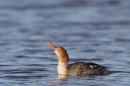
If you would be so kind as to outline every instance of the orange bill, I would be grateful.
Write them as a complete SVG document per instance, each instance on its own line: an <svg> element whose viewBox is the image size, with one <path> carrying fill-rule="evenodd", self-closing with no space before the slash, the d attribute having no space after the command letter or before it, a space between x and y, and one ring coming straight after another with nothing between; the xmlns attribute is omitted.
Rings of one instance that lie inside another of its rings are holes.
<svg viewBox="0 0 130 86"><path fill-rule="evenodd" d="M47 40L47 42L51 47L54 51L55 51L57 47L53 45L50 41Z"/></svg>

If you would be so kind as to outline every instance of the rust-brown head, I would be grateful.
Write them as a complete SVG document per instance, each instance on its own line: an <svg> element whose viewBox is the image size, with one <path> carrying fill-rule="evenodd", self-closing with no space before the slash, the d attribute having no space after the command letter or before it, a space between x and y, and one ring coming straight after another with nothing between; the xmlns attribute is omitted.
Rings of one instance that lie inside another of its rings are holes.
<svg viewBox="0 0 130 86"><path fill-rule="evenodd" d="M58 58L61 62L66 63L69 61L69 58L67 53L65 49L64 48L59 46L59 47L54 46L50 41L47 41L47 42L55 52L58 57Z"/></svg>

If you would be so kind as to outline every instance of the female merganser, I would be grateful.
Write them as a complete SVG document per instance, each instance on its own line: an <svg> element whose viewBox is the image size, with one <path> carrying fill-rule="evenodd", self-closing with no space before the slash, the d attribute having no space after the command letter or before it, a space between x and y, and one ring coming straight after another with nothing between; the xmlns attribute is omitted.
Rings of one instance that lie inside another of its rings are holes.
<svg viewBox="0 0 130 86"><path fill-rule="evenodd" d="M94 75L92 76L97 75L105 75L109 74L109 71L104 67L106 66L103 66L93 63L77 62L72 64L67 67L67 62L69 61L69 57L66 51L63 47L59 46L59 47L54 46L50 41L47 41L48 43L52 48L55 52L57 56L59 61L58 60L58 64L57 68L58 74L62 74L72 76L87 75Z"/></svg>

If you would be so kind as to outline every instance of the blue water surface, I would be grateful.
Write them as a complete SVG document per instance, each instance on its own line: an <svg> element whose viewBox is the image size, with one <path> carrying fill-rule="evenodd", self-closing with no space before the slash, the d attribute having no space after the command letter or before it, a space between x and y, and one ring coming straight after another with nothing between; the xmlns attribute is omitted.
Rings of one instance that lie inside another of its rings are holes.
<svg viewBox="0 0 130 86"><path fill-rule="evenodd" d="M130 9L129 11L130 4L130 0L0 0L0 86L129 86L130 84L130 23ZM59 46L63 46L68 52L70 59L69 64L79 61L88 62L93 62L102 65L107 66L112 73L106 76L84 76L66 77L63 79L59 78L65 76L57 76L57 63L58 59L54 52L47 43L46 40L50 40L54 45Z"/></svg>

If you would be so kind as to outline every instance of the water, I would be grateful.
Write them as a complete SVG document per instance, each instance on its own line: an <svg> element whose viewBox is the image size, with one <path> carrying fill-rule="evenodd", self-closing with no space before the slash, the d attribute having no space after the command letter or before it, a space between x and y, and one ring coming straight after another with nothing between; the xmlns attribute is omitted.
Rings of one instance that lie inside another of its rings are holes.
<svg viewBox="0 0 130 86"><path fill-rule="evenodd" d="M41 0L35 1L37 0L20 0L22 1L14 0L0 0L0 76L0 86L52 86L56 85L57 86L80 86L78 85L87 86L126 86L130 85L129 81L130 79L130 46L130 13L129 8L130 4L130 0L90 0L92 1L84 0ZM46 40L50 40L53 44L59 46L63 46L68 52L70 59L69 64L79 61L88 62L92 62L103 65L108 67L108 70L112 71L113 73L109 75L105 76L92 76L94 77L86 76L66 77L66 79L57 79L65 76L58 76L56 70L57 62L57 58L55 54L48 44L47 44Z"/></svg>

